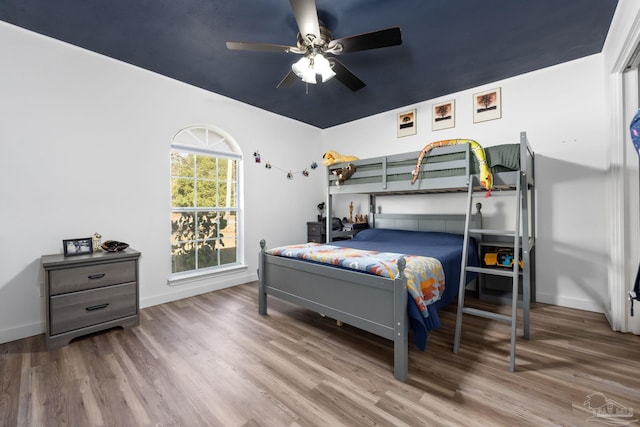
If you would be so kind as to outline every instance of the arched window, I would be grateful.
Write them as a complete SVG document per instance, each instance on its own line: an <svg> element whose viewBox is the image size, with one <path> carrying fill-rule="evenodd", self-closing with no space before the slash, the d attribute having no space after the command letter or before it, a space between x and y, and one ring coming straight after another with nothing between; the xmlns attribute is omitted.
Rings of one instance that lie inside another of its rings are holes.
<svg viewBox="0 0 640 427"><path fill-rule="evenodd" d="M189 127L176 134L171 145L171 271L174 276L182 276L187 274L212 272L231 268L242 264L241 238L242 217L239 173L242 157L238 144L228 135L222 131L210 126L199 125Z"/></svg>

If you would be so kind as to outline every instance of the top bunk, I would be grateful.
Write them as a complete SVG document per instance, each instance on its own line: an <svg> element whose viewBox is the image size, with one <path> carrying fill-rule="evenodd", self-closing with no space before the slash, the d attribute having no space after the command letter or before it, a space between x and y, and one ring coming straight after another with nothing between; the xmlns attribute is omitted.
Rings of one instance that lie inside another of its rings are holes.
<svg viewBox="0 0 640 427"><path fill-rule="evenodd" d="M432 148L423 159L416 180L412 183L413 173L423 150L413 152L333 164L327 167L329 195L350 194L400 194L467 191L469 179L474 179L474 187L480 190L480 164L469 142ZM520 132L520 143L483 147L488 165L493 177L493 189L514 190L520 175L524 178L522 182L529 188L534 186L534 153L530 146L525 132ZM355 171L347 180L339 180L339 172L350 165L355 166Z"/></svg>

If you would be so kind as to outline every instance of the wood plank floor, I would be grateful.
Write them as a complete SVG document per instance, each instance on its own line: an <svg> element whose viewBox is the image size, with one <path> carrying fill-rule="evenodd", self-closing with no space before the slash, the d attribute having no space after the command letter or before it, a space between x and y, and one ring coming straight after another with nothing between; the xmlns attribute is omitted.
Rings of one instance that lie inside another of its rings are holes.
<svg viewBox="0 0 640 427"><path fill-rule="evenodd" d="M592 395L591 408L608 403L636 412L632 419L640 418L640 337L611 331L603 315L540 304L531 309L531 340L518 339L516 373L508 372L509 326L476 317L465 317L460 354L452 353L456 304L441 311L443 326L430 334L427 352L421 352L411 345L408 383L399 383L392 377L392 343L346 325L339 327L332 320L270 297L268 317L257 315L257 283L252 283L141 310L141 326L122 331L117 329L78 340L58 350L46 352L42 335L0 345L0 426L450 426L599 425L603 418L590 419L595 413L584 402ZM477 308L485 304L475 301Z"/></svg>

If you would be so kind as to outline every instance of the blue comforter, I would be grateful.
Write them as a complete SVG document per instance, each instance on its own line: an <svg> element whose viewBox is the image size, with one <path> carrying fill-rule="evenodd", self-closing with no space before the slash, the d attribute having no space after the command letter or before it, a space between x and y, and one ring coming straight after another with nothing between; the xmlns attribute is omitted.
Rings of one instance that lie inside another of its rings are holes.
<svg viewBox="0 0 640 427"><path fill-rule="evenodd" d="M365 229L349 240L331 242L332 245L359 249L401 253L435 258L440 261L444 270L445 280L445 289L440 300L428 306L429 315L426 319L420 312L413 299L408 296L408 314L415 344L423 351L426 347L428 335L428 330L440 327L440 321L437 310L453 301L458 293L461 269L463 239L462 235L440 232L421 232L385 229ZM479 258L474 240L470 239L468 254L468 266L479 266ZM475 273L467 274L467 284L475 278Z"/></svg>

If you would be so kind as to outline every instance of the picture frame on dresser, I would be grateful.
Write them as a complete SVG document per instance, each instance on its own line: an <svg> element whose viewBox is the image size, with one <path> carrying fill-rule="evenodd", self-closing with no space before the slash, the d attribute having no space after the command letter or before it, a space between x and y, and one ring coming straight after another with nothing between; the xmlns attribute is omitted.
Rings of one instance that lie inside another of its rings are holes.
<svg viewBox="0 0 640 427"><path fill-rule="evenodd" d="M85 237L87 238L65 239L63 241L63 249L65 257L82 255L91 254L93 251L93 241L91 237Z"/></svg>

